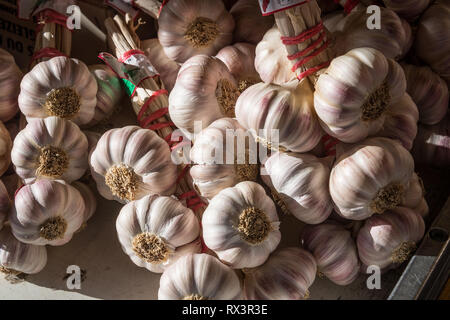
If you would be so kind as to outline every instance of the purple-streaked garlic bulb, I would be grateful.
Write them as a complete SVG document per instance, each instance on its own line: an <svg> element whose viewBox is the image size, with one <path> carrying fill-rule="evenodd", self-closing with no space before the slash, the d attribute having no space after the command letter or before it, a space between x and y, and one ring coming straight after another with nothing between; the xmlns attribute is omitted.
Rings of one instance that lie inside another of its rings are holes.
<svg viewBox="0 0 450 320"><path fill-rule="evenodd" d="M4 224L7 219L8 214L11 207L11 199L7 189L1 179L0 181L0 230L1 230Z"/></svg>
<svg viewBox="0 0 450 320"><path fill-rule="evenodd" d="M332 158L321 159L309 154L281 153L273 153L267 160L261 170L265 170L265 174L261 175L262 179L266 185L270 187L274 198L283 210L293 215L298 219L309 224L317 224L326 220L332 211L333 207L328 189L331 165Z"/></svg>
<svg viewBox="0 0 450 320"><path fill-rule="evenodd" d="M406 81L404 73L400 65L393 60L385 58L381 52L371 48L358 48L350 51L332 61L326 72L321 74L316 84L314 95L314 106L323 128L328 134L344 142L351 143L360 141L366 137L378 134L389 116L389 112L395 108L405 93L406 87Z"/></svg>
<svg viewBox="0 0 450 320"><path fill-rule="evenodd" d="M74 181L71 185L79 191L84 201L85 205L85 207L83 223L82 227L86 225L88 220L91 218L96 211L97 207L97 199L92 190L89 186L79 181Z"/></svg>
<svg viewBox="0 0 450 320"><path fill-rule="evenodd" d="M263 265L252 269L244 269L245 274L244 279L244 295L247 300L300 300L309 298L309 288L315 280L317 270L317 266L314 257L307 251L303 249L295 247L288 247L275 251Z"/></svg>
<svg viewBox="0 0 450 320"><path fill-rule="evenodd" d="M336 210L342 217L352 220L364 220L376 213L381 214L387 210L392 209L400 205L408 206L405 199L414 171L414 161L411 155L399 142L386 138L377 137L367 139L359 143L351 145L338 144L337 149L337 155L335 164L331 171L329 184L330 194Z"/></svg>
<svg viewBox="0 0 450 320"><path fill-rule="evenodd" d="M358 276L360 267L356 245L351 235L350 231L346 230L342 225L330 222L327 222L314 226L307 225L302 231L301 239L303 247L312 253L317 263L318 272L326 277L336 284L345 286L353 282Z"/></svg>
<svg viewBox="0 0 450 320"><path fill-rule="evenodd" d="M17 192L15 199L15 206L12 211L9 219L13 234L21 242L37 245L52 245L57 246L65 244L70 241L73 235L80 227L84 221L85 215L85 203L79 191L63 181L59 180L51 180L41 179L30 185L26 185Z"/></svg>
<svg viewBox="0 0 450 320"><path fill-rule="evenodd" d="M78 126L71 121L56 117L48 117L40 119L33 119L27 125L15 138L11 154L12 163L14 164L16 173L24 180L26 184L32 183L38 179L42 178L49 179L60 179L70 183L82 177L88 166L87 155L88 157L88 144L87 139Z"/></svg>
<svg viewBox="0 0 450 320"><path fill-rule="evenodd" d="M215 121L197 135L190 153L190 159L194 164L190 170L190 174L193 180L193 184L200 195L208 199L212 198L223 189L234 186L238 183L244 181L255 181L259 173L259 166L257 163L257 148L256 144L249 133L239 124L237 120L229 118L223 118Z"/></svg>
<svg viewBox="0 0 450 320"><path fill-rule="evenodd" d="M0 273L3 273L7 275L17 275L21 273L30 274L35 274L41 271L45 266L47 262L47 250L45 246L40 246L22 243L16 239L11 232L10 227L5 227L0 232Z"/></svg>
<svg viewBox="0 0 450 320"><path fill-rule="evenodd" d="M274 84L259 83L250 87L241 94L236 103L236 118L242 126L250 131L254 138L268 149L297 152L302 153L312 150L319 142L323 133L316 115L314 111L313 100L313 92L311 86L306 80L297 85L299 81L295 80L293 82L281 86Z"/></svg>
<svg viewBox="0 0 450 320"><path fill-rule="evenodd" d="M43 118L54 116L71 120L79 125L87 124L93 119L97 100L96 96L98 87L94 76L90 73L88 68L82 61L61 56L39 63L28 73L24 76L20 86L19 107L28 120L35 118Z"/></svg>
<svg viewBox="0 0 450 320"><path fill-rule="evenodd" d="M182 257L164 271L161 277L158 295L158 300L238 300L242 298L242 291L240 281L234 270L221 263L217 258L207 254L190 254Z"/></svg>
<svg viewBox="0 0 450 320"><path fill-rule="evenodd" d="M183 255L200 252L201 247L199 241L194 241L199 237L200 231L200 227L199 222L192 210L187 208L180 202L173 198L165 196L149 195L139 200L133 201L124 206L121 210L116 222L116 227L119 241L123 250L130 258L134 263L140 267L144 267L152 272L161 273Z"/></svg>
<svg viewBox="0 0 450 320"><path fill-rule="evenodd" d="M11 152L13 145L9 131L7 129L4 124L0 121L0 176L2 176L8 169L11 163Z"/></svg>
<svg viewBox="0 0 450 320"><path fill-rule="evenodd" d="M165 3L158 19L158 38L167 56L171 59L179 63L183 63L191 57L199 54L212 55L216 54L220 49L231 43L233 35L232 33L235 25L233 18L224 6L222 0L178 0Z"/></svg>
<svg viewBox="0 0 450 320"><path fill-rule="evenodd" d="M416 66L402 63L403 70L404 70L407 82L407 91L416 104L419 111L419 121L424 124L431 125L438 123L444 118L447 112L449 103L449 91L446 82L428 66Z"/></svg>
<svg viewBox="0 0 450 320"><path fill-rule="evenodd" d="M22 73L17 65L16 65L14 57L4 49L0 49L0 120L4 122L12 119L19 109L18 104L18 98L20 90L20 84L22 77Z"/></svg>
<svg viewBox="0 0 450 320"><path fill-rule="evenodd" d="M357 238L358 253L362 263L367 266L374 265L384 270L397 266L409 259L411 255L415 250L425 231L425 225L422 217L411 209L403 207L399 207L388 211L381 215L375 215L366 220L363 226L359 231Z"/></svg>
<svg viewBox="0 0 450 320"><path fill-rule="evenodd" d="M97 83L98 89L96 97L97 97L97 103L95 109L94 116L87 126L93 126L106 119L112 115L122 96L123 92L120 80L114 72L106 65L97 64L95 65L89 66L89 70L94 77Z"/></svg>
<svg viewBox="0 0 450 320"><path fill-rule="evenodd" d="M203 214L202 220L203 234L204 241L207 247L216 253L220 260L233 268L250 268L258 266L264 263L270 254L279 244L281 237L278 218L275 205L271 198L267 196L263 187L256 183L247 181L239 183L233 187L227 188L218 193L210 202Z"/></svg>
<svg viewBox="0 0 450 320"><path fill-rule="evenodd" d="M149 194L171 195L175 190L177 175L177 166L172 162L170 151L166 142L153 131L134 126L128 126L121 128L111 129L102 135L90 157L90 163L91 173L96 183L99 193L108 200L115 200L122 203L139 199Z"/></svg>
<svg viewBox="0 0 450 320"><path fill-rule="evenodd" d="M387 8L391 9L395 12L401 17L409 21L413 21L417 19L421 14L430 4L431 0L383 0L383 2Z"/></svg>
<svg viewBox="0 0 450 320"><path fill-rule="evenodd" d="M176 83L169 97L169 109L170 117L178 128L189 138L193 137L196 120L200 125L200 129L205 128L215 120L225 117L235 117L235 105L240 93L238 89L238 83L226 66L219 58L202 55L196 55L184 63L179 71Z"/></svg>

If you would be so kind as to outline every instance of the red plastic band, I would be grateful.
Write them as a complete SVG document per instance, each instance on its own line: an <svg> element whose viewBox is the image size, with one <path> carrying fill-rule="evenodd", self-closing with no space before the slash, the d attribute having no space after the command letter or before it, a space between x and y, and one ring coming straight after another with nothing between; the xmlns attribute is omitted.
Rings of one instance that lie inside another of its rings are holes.
<svg viewBox="0 0 450 320"><path fill-rule="evenodd" d="M67 28L67 17L64 15L58 12L51 9L47 9L40 11L37 15L37 17L39 22L37 25L37 32L40 32L45 24L52 23L54 23L62 26L69 30L71 30Z"/></svg>
<svg viewBox="0 0 450 320"><path fill-rule="evenodd" d="M295 45L305 41L313 37L323 30L323 22L321 21L320 23L310 29L307 30L294 37L290 37L282 36L281 39L283 44L288 45Z"/></svg>
<svg viewBox="0 0 450 320"><path fill-rule="evenodd" d="M323 144L327 155L336 155L336 145L340 142L337 139L327 134L322 137L322 142Z"/></svg>
<svg viewBox="0 0 450 320"><path fill-rule="evenodd" d="M161 95L168 95L168 91L164 89L163 89L155 91L147 100L146 100L144 104L141 108L138 114L137 119L141 127L144 127L149 123L155 120L157 119L154 119L150 121L145 120L149 117L143 118L145 113L148 109L150 105L151 102L157 97ZM161 117L165 115L168 111L167 109L164 114L159 117ZM163 108L166 109L168 108Z"/></svg>
<svg viewBox="0 0 450 320"><path fill-rule="evenodd" d="M331 61L327 61L319 65L309 69L301 73L297 76L297 79L300 81L306 77L320 70L329 66L330 62Z"/></svg>
<svg viewBox="0 0 450 320"><path fill-rule="evenodd" d="M118 60L118 61L122 63L126 60L131 56L138 54L146 55L145 54L143 51L135 49L125 52Z"/></svg>
<svg viewBox="0 0 450 320"><path fill-rule="evenodd" d="M52 58L60 56L68 57L63 53L62 53L56 49L47 47L48 48L43 48L39 50L34 53L31 59L31 64L35 61L39 59L46 58Z"/></svg>

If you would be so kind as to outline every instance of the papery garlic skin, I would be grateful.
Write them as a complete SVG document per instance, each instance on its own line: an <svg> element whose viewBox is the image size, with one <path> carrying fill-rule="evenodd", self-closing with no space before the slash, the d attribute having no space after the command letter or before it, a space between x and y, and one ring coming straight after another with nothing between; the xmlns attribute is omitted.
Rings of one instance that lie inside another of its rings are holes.
<svg viewBox="0 0 450 320"><path fill-rule="evenodd" d="M4 49L0 49L0 120L5 122L11 119L19 111L18 103L17 99L19 94L20 88L20 84L22 77L22 73L17 65L16 65L14 57Z"/></svg>
<svg viewBox="0 0 450 320"><path fill-rule="evenodd" d="M371 48L358 48L350 51L344 55L333 60L325 73L321 74L316 84L314 95L314 106L323 128L328 134L344 142L353 143L361 140L368 136L377 134L381 129L390 110L394 108L406 91L406 80L402 69L395 61L385 58L381 52Z"/></svg>
<svg viewBox="0 0 450 320"><path fill-rule="evenodd" d="M356 144L346 146L338 145L336 161L331 171L329 184L330 194L334 203L335 209L342 217L352 220L363 220L376 213L380 213L396 207L404 202L404 198L414 172L414 161L410 154L399 142L386 138L370 138Z"/></svg>
<svg viewBox="0 0 450 320"><path fill-rule="evenodd" d="M281 34L276 25L275 25L266 32L262 40L257 45L255 51L255 63L254 61L255 68L263 82L281 85L292 80L296 79L295 73L291 69L292 65L290 60L287 59L288 53L280 38Z"/></svg>
<svg viewBox="0 0 450 320"><path fill-rule="evenodd" d="M449 91L446 82L441 78L427 66L416 66L402 63L403 70L404 70L407 82L407 92L409 93L419 109L419 121L424 124L431 125L435 124L441 121L447 112L449 103Z"/></svg>
<svg viewBox="0 0 450 320"><path fill-rule="evenodd" d="M236 117L240 124L254 135L256 140L262 143L266 148L275 150L278 148L283 151L287 150L301 153L311 151L319 142L323 133L316 115L314 111L313 100L313 90L308 81L303 81L297 86L298 80L294 81L283 86L273 84L259 83L250 87L241 94L236 103ZM275 145L277 137L279 146ZM279 135L272 137L273 133Z"/></svg>
<svg viewBox="0 0 450 320"><path fill-rule="evenodd" d="M88 68L82 61L65 57L55 57L51 59L40 63L23 77L20 87L21 89L19 97L19 107L21 111L26 117L28 121L34 118L43 118L55 116L71 120L79 125L87 124L93 119L97 100L96 96L98 87L94 76L90 73Z"/></svg>
<svg viewBox="0 0 450 320"><path fill-rule="evenodd" d="M7 189L5 185L1 179L0 181L0 230L1 230L7 218L9 211L11 207L11 200Z"/></svg>
<svg viewBox="0 0 450 320"><path fill-rule="evenodd" d="M235 25L232 16L225 8L222 0L179 0L165 3L158 19L158 38L168 58L182 64L191 57L198 54L213 55L217 53L220 49L231 43L232 39L232 33Z"/></svg>
<svg viewBox="0 0 450 320"><path fill-rule="evenodd" d="M300 300L308 298L309 294L308 288L311 286L315 279L317 267L314 257L307 251L300 248L292 247L288 247L274 252L262 266L252 269L244 270L245 274L244 281L244 295L247 300Z"/></svg>
<svg viewBox="0 0 450 320"><path fill-rule="evenodd" d="M383 0L383 2L387 8L391 9L396 12L400 16L408 20L409 21L413 21L417 19L420 15L429 5L431 0Z"/></svg>
<svg viewBox="0 0 450 320"><path fill-rule="evenodd" d="M121 203L126 203L133 200L137 200L149 194L171 195L175 190L175 185L177 177L177 167L172 161L169 147L166 142L153 131L134 126L127 126L122 128L111 129L102 135L90 157L90 164L91 174L96 183L99 193L108 200L115 200Z"/></svg>
<svg viewBox="0 0 450 320"><path fill-rule="evenodd" d="M192 210L185 207L177 200L171 197L152 195L154 196L146 196L139 200L130 202L122 208L116 222L116 227L119 241L123 250L137 266L144 267L153 272L161 273L183 255L199 252L200 247L189 245L199 236L200 230L199 222ZM185 246L189 250L184 250Z"/></svg>
<svg viewBox="0 0 450 320"><path fill-rule="evenodd" d="M85 213L85 204L83 198L78 190L61 180L51 180L41 179L30 185L26 185L17 192L15 199L15 206L12 210L9 220L13 234L21 242L37 245L51 245L56 246L63 245L70 241L75 231L78 230L84 221Z"/></svg>
<svg viewBox="0 0 450 320"><path fill-rule="evenodd" d="M410 208L415 208L422 205L421 203L424 198L425 195L425 191L422 179L416 174L418 173L413 173L412 177L409 183L409 187L406 191L404 195L404 200L403 198L401 205Z"/></svg>
<svg viewBox="0 0 450 320"><path fill-rule="evenodd" d="M4 124L0 121L0 176L2 176L8 169L11 163L11 152L13 145L9 131L7 129Z"/></svg>
<svg viewBox="0 0 450 320"><path fill-rule="evenodd" d="M170 92L173 88L175 84L179 69L180 69L180 65L167 57L162 46L157 38L141 41L141 47L145 53L151 63L155 68L158 72L163 83L165 88Z"/></svg>
<svg viewBox="0 0 450 320"><path fill-rule="evenodd" d="M237 0L231 9L230 12L234 19L235 23L235 27L233 33L233 42L247 42L256 45L263 37L266 31L274 25L274 20L273 16L262 16L260 8L257 2L252 0Z"/></svg>
<svg viewBox="0 0 450 320"><path fill-rule="evenodd" d="M220 260L233 268L250 268L258 266L265 262L271 252L275 250L281 239L279 228L279 222L274 203L266 194L262 186L254 182L247 181L239 183L233 187L222 190L211 200L202 217L203 235L204 241L207 247L216 253Z"/></svg>
<svg viewBox="0 0 450 320"><path fill-rule="evenodd" d="M242 298L242 291L240 282L234 270L231 269L214 257L207 254L190 254L180 258L163 273L160 280L160 285L158 295L158 300L237 300Z"/></svg>
<svg viewBox="0 0 450 320"><path fill-rule="evenodd" d="M70 183L82 177L88 166L87 158L88 146L87 139L76 124L70 121L57 117L49 117L41 119L32 119L23 130L16 136L11 153L11 158L17 174L23 179L26 184L32 183L39 178L60 179Z"/></svg>
<svg viewBox="0 0 450 320"><path fill-rule="evenodd" d="M316 226L306 226L302 231L301 240L304 248L312 253L317 263L318 271L324 275L333 282L339 285L345 286L353 282L358 277L360 265L355 241L351 238L351 233L339 224L331 222L326 222Z"/></svg>
<svg viewBox="0 0 450 320"><path fill-rule="evenodd" d="M179 71L177 80L174 87L169 96L169 111L171 119L180 130L189 138L193 138L196 120L201 123L200 128L205 128L215 120L225 117L234 117L236 101L240 93L238 90L238 83L226 66L219 58L203 55L196 55L184 63Z"/></svg>
<svg viewBox="0 0 450 320"><path fill-rule="evenodd" d="M384 270L397 266L408 259L416 248L423 236L425 231L425 225L422 217L411 209L403 207L399 207L379 215L375 215L366 220L363 227L359 231L357 239L358 254L362 262L366 265L375 265Z"/></svg>
<svg viewBox="0 0 450 320"><path fill-rule="evenodd" d="M285 206L288 212L292 214L298 219L309 224L317 224L326 220L330 214L333 208L328 188L331 164L327 163L325 159L319 159L312 155L308 154L282 153L273 153L264 164L267 175L261 175L262 179L267 185L273 189L279 199L281 206Z"/></svg>
<svg viewBox="0 0 450 320"><path fill-rule="evenodd" d="M429 212L429 207L425 198L422 198L422 199L419 204L419 205L414 208L411 209L418 214L423 218L425 219L428 216Z"/></svg>
<svg viewBox="0 0 450 320"><path fill-rule="evenodd" d="M0 273L13 274L23 273L30 274L35 274L41 271L45 266L47 262L47 250L45 246L39 246L30 244L26 244L19 241L14 237L9 227L5 227L0 232Z"/></svg>
<svg viewBox="0 0 450 320"><path fill-rule="evenodd" d="M96 97L97 101L93 118L92 119L87 126L93 126L112 115L123 94L123 92L120 80L114 72L106 65L97 64L88 67L97 82L98 89Z"/></svg>
<svg viewBox="0 0 450 320"><path fill-rule="evenodd" d="M77 181L76 181L72 183L72 186L78 190L84 201L85 205L84 217L83 221L86 225L87 222L93 215L96 211L97 207L97 199L93 192L89 186L81 182Z"/></svg>

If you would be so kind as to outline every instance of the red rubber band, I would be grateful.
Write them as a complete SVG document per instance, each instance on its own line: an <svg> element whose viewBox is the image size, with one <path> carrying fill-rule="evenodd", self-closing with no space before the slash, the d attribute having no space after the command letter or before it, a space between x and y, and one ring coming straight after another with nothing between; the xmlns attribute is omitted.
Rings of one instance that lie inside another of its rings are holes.
<svg viewBox="0 0 450 320"><path fill-rule="evenodd" d="M313 37L323 30L323 22L321 21L320 23L310 29L307 30L303 32L296 36L291 37L283 36L281 38L283 44L288 45L295 45L305 41Z"/></svg>
<svg viewBox="0 0 450 320"><path fill-rule="evenodd" d="M139 54L145 55L145 53L143 51L135 49L125 52L118 60L118 61L122 63L130 57L134 55Z"/></svg>

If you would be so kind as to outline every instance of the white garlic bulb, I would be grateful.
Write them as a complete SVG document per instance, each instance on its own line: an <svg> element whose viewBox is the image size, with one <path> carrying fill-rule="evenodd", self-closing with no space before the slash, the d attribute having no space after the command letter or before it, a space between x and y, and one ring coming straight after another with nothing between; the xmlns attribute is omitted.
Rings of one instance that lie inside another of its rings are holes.
<svg viewBox="0 0 450 320"><path fill-rule="evenodd" d="M330 193L337 212L346 219L355 220L363 220L376 213L381 213L405 203L405 194L409 187L414 171L414 161L410 154L399 142L386 138L368 138L360 143L345 147L341 145L337 145L337 153L336 162L331 171L329 185Z"/></svg>
<svg viewBox="0 0 450 320"><path fill-rule="evenodd" d="M92 126L109 117L114 111L122 96L123 92L120 80L117 76L107 65L97 64L88 67L97 82L98 89L96 97L97 101L93 118L86 126Z"/></svg>
<svg viewBox="0 0 450 320"><path fill-rule="evenodd" d="M287 247L273 253L269 258L262 266L252 269L245 269L244 286L244 290L245 298L249 300L299 300L309 298L309 293L308 289L314 281L316 276L317 266L313 256L308 252L300 248L292 247Z"/></svg>
<svg viewBox="0 0 450 320"><path fill-rule="evenodd" d="M180 258L163 273L160 280L160 285L158 295L158 300L237 300L242 298L242 291L239 279L234 271L222 263L214 257L206 254L190 254Z"/></svg>
<svg viewBox="0 0 450 320"><path fill-rule="evenodd" d="M253 139L248 140L249 133L234 119L228 118L223 118L215 121L197 135L190 153L190 159L194 164L190 170L190 174L193 180L193 185L200 195L208 199L212 199L215 195L225 188L232 187L238 183L244 181L254 181L258 178L259 166L257 163L256 144ZM229 137L227 132L230 132L233 136ZM229 159L232 155L234 159ZM220 155L220 159L216 158Z"/></svg>
<svg viewBox="0 0 450 320"><path fill-rule="evenodd" d="M17 192L15 199L15 206L11 212L10 223L14 236L21 242L37 245L52 245L56 246L65 244L70 241L73 235L80 227L84 221L85 213L85 204L83 198L78 190L61 180L53 180L41 179L30 185L26 185Z"/></svg>
<svg viewBox="0 0 450 320"><path fill-rule="evenodd" d="M169 111L171 119L175 124L188 138L192 138L194 131L195 121L200 121L201 128L205 128L212 122L223 117L234 117L236 101L240 93L238 89L238 83L226 66L219 58L202 55L196 55L184 63L179 71L177 80L174 87L169 96Z"/></svg>
<svg viewBox="0 0 450 320"><path fill-rule="evenodd" d="M88 146L87 139L76 124L70 121L57 117L48 117L43 119L33 119L27 125L15 138L11 154L12 162L15 167L16 173L28 184L33 182L37 179L42 178L60 179L70 182L74 181L82 177L88 166L87 158Z"/></svg>
<svg viewBox="0 0 450 320"><path fill-rule="evenodd" d="M280 206L300 220L309 224L317 224L326 220L331 213L333 207L328 189L329 178L332 158L321 159L309 154L281 153L273 153L264 164L267 175L261 175L263 181L271 188L275 198Z"/></svg>
<svg viewBox="0 0 450 320"><path fill-rule="evenodd" d="M97 207L97 201L96 197L93 192L89 186L79 181L74 181L71 185L79 191L84 201L85 205L84 216L83 223L86 224L87 222L93 215L96 211Z"/></svg>
<svg viewBox="0 0 450 320"><path fill-rule="evenodd" d="M118 201L122 203L139 199L149 194L171 195L175 190L175 185L177 177L177 167L172 161L169 147L166 142L153 131L134 126L128 126L121 128L111 129L102 135L90 157L91 174L95 181L99 192L105 199Z"/></svg>
<svg viewBox="0 0 450 320"><path fill-rule="evenodd" d="M429 5L431 0L383 0L383 2L387 8L391 9L397 13L401 17L406 19L409 21L413 21L417 19L420 15Z"/></svg>
<svg viewBox="0 0 450 320"><path fill-rule="evenodd" d="M16 275L22 273L31 274L35 274L41 271L45 266L47 262L47 250L45 246L39 246L30 244L26 244L19 241L13 236L9 227L5 227L0 232L0 272L7 274Z"/></svg>
<svg viewBox="0 0 450 320"><path fill-rule="evenodd" d="M90 73L88 68L82 61L60 56L37 64L33 69L24 76L20 85L21 89L19 97L19 108L28 120L35 118L43 118L54 116L71 120L80 126L88 123L93 119L97 100L96 96L98 87L94 76Z"/></svg>
<svg viewBox="0 0 450 320"><path fill-rule="evenodd" d="M403 70L395 61L385 58L381 52L371 48L358 48L350 51L332 61L326 72L320 75L316 84L314 95L314 106L323 128L328 134L344 142L352 143L360 141L366 137L377 134L381 129L390 111L394 109L399 101L404 95L406 88L406 80Z"/></svg>
<svg viewBox="0 0 450 320"><path fill-rule="evenodd" d="M9 193L5 185L1 179L0 182L0 231L2 228L4 223L7 219L8 214L11 207L11 201Z"/></svg>
<svg viewBox="0 0 450 320"><path fill-rule="evenodd" d="M424 235L425 229L425 225L421 216L409 208L399 207L386 212L381 215L375 215L366 220L363 226L359 231L357 239L358 254L362 262L366 265L375 265L384 270L397 266L409 259L411 255L417 247L417 245Z"/></svg>
<svg viewBox="0 0 450 320"><path fill-rule="evenodd" d="M345 286L353 282L359 276L359 260L355 241L352 238L351 233L338 223L330 222L326 222L319 225L313 226L308 225L302 231L301 240L304 248L312 253L317 263L318 271L336 284Z"/></svg>
<svg viewBox="0 0 450 320"><path fill-rule="evenodd" d="M9 131L7 129L4 124L0 121L0 176L2 176L8 169L11 163L11 152L13 145Z"/></svg>
<svg viewBox="0 0 450 320"><path fill-rule="evenodd" d="M200 229L199 222L193 211L185 207L177 200L171 197L152 195L148 195L139 200L133 201L124 206L121 210L116 222L117 234L123 250L137 266L144 267L153 272L161 273L183 255L199 252L200 246L191 243L199 237Z"/></svg>
<svg viewBox="0 0 450 320"><path fill-rule="evenodd" d="M14 115L19 111L18 103L17 99L19 94L20 88L20 84L22 77L22 73L16 64L13 56L4 49L0 49L0 121L7 121L14 117Z"/></svg>
<svg viewBox="0 0 450 320"><path fill-rule="evenodd" d="M247 181L239 183L233 187L222 190L211 200L202 217L203 235L206 246L217 254L222 261L234 268L249 268L258 266L265 262L271 252L275 250L280 241L279 221L273 201L267 196L263 187L256 183Z"/></svg>
<svg viewBox="0 0 450 320"><path fill-rule="evenodd" d="M267 149L279 149L283 151L287 150L301 153L311 151L319 142L323 133L316 115L314 111L313 100L313 89L308 81L303 81L298 85L298 80L292 82L281 86L273 84L259 83L250 87L241 94L238 99L236 105L236 117L240 124L254 135L256 140L264 145ZM271 135L277 133L277 137ZM278 142L278 146L274 145Z"/></svg>
<svg viewBox="0 0 450 320"><path fill-rule="evenodd" d="M230 13L226 10L221 0L178 0L165 3L158 19L158 38L167 56L171 59L179 63L183 63L191 57L200 54L213 55L232 41L232 32L235 26L233 18Z"/></svg>

